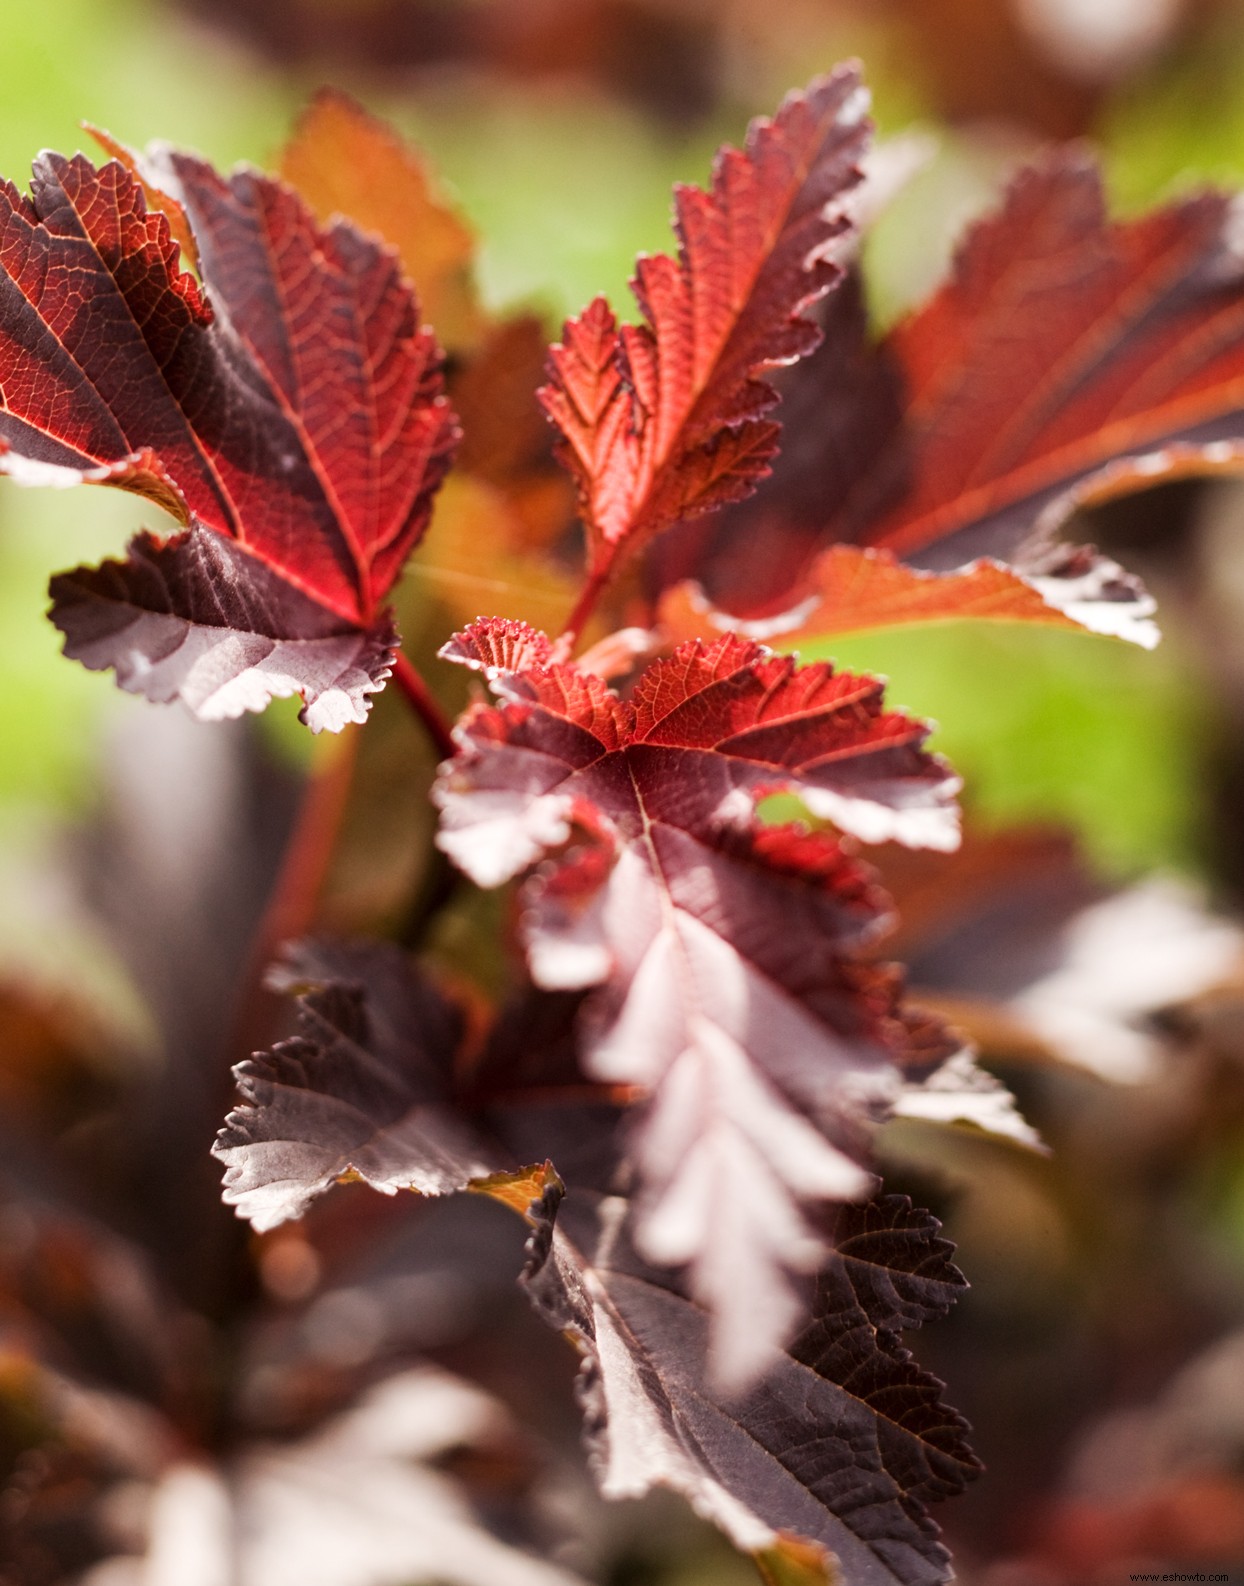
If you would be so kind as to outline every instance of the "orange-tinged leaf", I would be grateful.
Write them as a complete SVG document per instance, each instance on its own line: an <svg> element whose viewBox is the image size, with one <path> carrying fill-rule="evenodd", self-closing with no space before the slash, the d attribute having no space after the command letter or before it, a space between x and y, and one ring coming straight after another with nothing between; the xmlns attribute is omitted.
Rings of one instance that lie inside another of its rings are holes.
<svg viewBox="0 0 1244 1586"><path fill-rule="evenodd" d="M559 1191L564 1187L552 1163L547 1161L511 1172L498 1173L472 1182L468 1187L471 1192L485 1195L507 1206L529 1221L531 1208L551 1191Z"/></svg>
<svg viewBox="0 0 1244 1586"><path fill-rule="evenodd" d="M379 234L398 251L404 269L417 288L425 319L434 327L441 342L452 349L474 346L482 333L484 321L473 283L474 236L461 218L436 191L432 177L418 153L387 126L341 91L322 89L304 113L282 157L281 172L322 221L342 214L363 228Z"/></svg>
<svg viewBox="0 0 1244 1586"><path fill-rule="evenodd" d="M1116 602L1094 598L1100 589L1101 558L1093 558L1079 600L1067 598L1068 580L1024 576L994 560L982 559L958 571L940 574L908 567L885 550L834 544L819 557L808 579L812 590L787 613L747 622L714 609L698 585L685 580L662 595L658 618L668 642L677 643L693 637L710 638L732 628L786 647L803 639L894 626L968 619L1007 622L1025 622L1116 633L1150 646L1159 636L1149 617L1153 601L1137 595L1129 580L1121 582ZM1064 601L1062 609L1047 596Z"/></svg>
<svg viewBox="0 0 1244 1586"><path fill-rule="evenodd" d="M513 549L523 551L548 547L560 539L575 521L574 486L554 460L552 435L539 406L537 392L544 375L547 336L540 318L530 314L517 314L490 327L477 350L454 374L450 386L463 429L463 443L458 458L458 469L502 490L514 515Z"/></svg>
<svg viewBox="0 0 1244 1586"><path fill-rule="evenodd" d="M89 123L83 123L84 128L109 156L123 166L141 187L146 199L148 210L162 213L166 218L172 239L179 245L183 263L197 272L199 268L198 248L189 220L183 207L177 199L162 190L140 155L106 131Z"/></svg>
<svg viewBox="0 0 1244 1586"><path fill-rule="evenodd" d="M767 1586L842 1586L843 1579L832 1557L823 1548L788 1535L781 1535L774 1546L753 1555L761 1576Z"/></svg>
<svg viewBox="0 0 1244 1586"><path fill-rule="evenodd" d="M556 628L572 604L577 584L567 572L548 557L523 548L529 531L522 500L516 505L509 492L463 473L448 478L429 530L407 570L407 583L443 608L453 627L462 626L483 612L500 612L545 628Z"/></svg>

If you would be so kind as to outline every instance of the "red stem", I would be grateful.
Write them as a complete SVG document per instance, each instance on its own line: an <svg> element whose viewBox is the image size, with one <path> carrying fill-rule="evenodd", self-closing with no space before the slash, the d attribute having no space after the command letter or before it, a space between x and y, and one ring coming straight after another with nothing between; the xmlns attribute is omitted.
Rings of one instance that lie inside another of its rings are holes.
<svg viewBox="0 0 1244 1586"><path fill-rule="evenodd" d="M557 642L557 648L568 659L584 628L609 577L609 568L605 567L591 574Z"/></svg>
<svg viewBox="0 0 1244 1586"><path fill-rule="evenodd" d="M448 722L421 676L403 652L399 649L394 656L392 679L402 691L431 738L440 760L451 758L455 752L455 745Z"/></svg>

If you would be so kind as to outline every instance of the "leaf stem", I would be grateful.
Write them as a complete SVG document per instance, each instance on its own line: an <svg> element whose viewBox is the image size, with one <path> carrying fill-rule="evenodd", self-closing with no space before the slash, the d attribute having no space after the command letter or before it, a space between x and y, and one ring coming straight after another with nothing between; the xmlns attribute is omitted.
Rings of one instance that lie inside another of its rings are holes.
<svg viewBox="0 0 1244 1586"><path fill-rule="evenodd" d="M556 644L557 653L568 660L609 578L609 567L604 567L591 574Z"/></svg>
<svg viewBox="0 0 1244 1586"><path fill-rule="evenodd" d="M440 759L450 759L456 751L449 723L420 674L401 649L395 652L392 679L402 691L431 738Z"/></svg>

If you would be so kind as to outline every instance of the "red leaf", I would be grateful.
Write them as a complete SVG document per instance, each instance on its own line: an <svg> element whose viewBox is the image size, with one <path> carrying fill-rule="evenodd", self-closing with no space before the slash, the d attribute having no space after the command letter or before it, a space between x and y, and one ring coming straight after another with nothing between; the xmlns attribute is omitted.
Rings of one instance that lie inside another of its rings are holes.
<svg viewBox="0 0 1244 1586"><path fill-rule="evenodd" d="M1108 223L1097 166L1074 148L1020 173L999 211L972 229L958 255L953 278L922 311L898 326L889 343L904 372L908 395L907 429L918 459L911 490L866 532L868 539L937 566L961 565L971 554L998 553L1019 544L1034 523L1051 527L1082 500L1121 492L1178 469L1240 464L1233 445L1244 442L1244 278L1226 195L1204 193L1132 222Z"/></svg>
<svg viewBox="0 0 1244 1586"><path fill-rule="evenodd" d="M1003 561L1078 624L1152 643L1151 602L1134 580L1082 548L1061 547L1053 536L1075 507L1180 474L1239 470L1244 464L1244 279L1228 196L1207 192L1128 223L1107 221L1098 170L1081 151L1055 153L1015 179L1001 208L970 230L949 283L874 350L868 347L862 313L832 317L826 347L785 382L784 399L811 418L808 443L780 463L771 488L663 557L662 582L698 572L714 602L741 617L774 615L827 588L834 564L810 567L818 550L836 540L887 548L913 567L939 572L965 568L983 556ZM841 446L839 433L858 409L874 416L860 444ZM966 586L926 586L946 596L938 615L973 615L959 603ZM839 625L832 599L823 616L810 604L800 624L813 632ZM760 567L746 552L761 533L770 553ZM1010 615L1029 621L1028 602L1016 600Z"/></svg>
<svg viewBox="0 0 1244 1586"><path fill-rule="evenodd" d="M443 394L440 351L431 332L420 328L416 300L392 253L341 220L321 229L292 190L249 169L238 170L227 182L206 164L187 155L167 151L156 164L189 215L200 249L204 279L259 369L296 449L282 466L304 472L315 506L294 523L269 514L263 491L238 501L238 538L331 608L366 621L394 582L430 517L432 498L449 464L458 435L455 417Z"/></svg>
<svg viewBox="0 0 1244 1586"><path fill-rule="evenodd" d="M441 388L439 353L390 252L341 221L321 230L291 191L253 171L241 170L227 182L197 160L169 152L148 163L147 177L171 186L198 239L207 295L183 272L164 216L148 212L139 182L116 162L97 170L83 157L40 156L29 201L0 185L0 467L26 483L87 479L135 487L236 541L298 589L347 622L367 626L426 523L433 493L447 466L457 429Z"/></svg>
<svg viewBox="0 0 1244 1586"><path fill-rule="evenodd" d="M895 976L856 960L856 951L884 920L886 904L866 870L830 835L758 823L754 804L767 791L796 790L813 809L864 835L952 846L954 778L920 747L928 730L906 716L881 711L881 685L821 665L803 668L731 636L708 648L694 642L644 672L629 703L574 666L540 666L494 679L503 704L469 710L459 727L460 755L441 773L442 847L481 885L494 885L547 859L524 886L524 932L534 979L548 989L599 986L586 1008L585 1067L600 1081L644 1086L651 1098L632 1141L641 1181L639 1239L649 1258L666 1264L692 1262L695 1293L717 1312L717 1361L723 1375L741 1381L758 1366L794 1317L794 1297L785 1273L817 1264L824 1245L799 1213L798 1202L864 1194L871 1179L852 1157L861 1122L895 1094L894 1050L902 1044ZM493 624L480 624L454 640L453 651L491 653Z"/></svg>
<svg viewBox="0 0 1244 1586"><path fill-rule="evenodd" d="M809 353L820 334L804 313L841 275L826 250L850 225L841 201L856 183L868 134L858 70L846 66L788 98L774 119L753 122L744 148L720 153L709 191L679 186L675 201L679 255L641 256L633 286L645 323L620 328L603 297L566 325L563 343L553 348L543 403L561 434L560 456L577 478L593 576L604 576L617 555L674 522L749 495L775 455L777 426L765 417L778 399L763 372Z"/></svg>
<svg viewBox="0 0 1244 1586"><path fill-rule="evenodd" d="M366 720L371 694L384 687L398 642L391 616L382 613L368 629L349 625L295 589L229 539L196 525L186 533L162 544L144 532L130 543L127 559L58 575L50 581L51 619L66 636L64 653L93 670L115 668L118 686L160 704L179 699L200 720L220 720L263 709L272 698L300 695L305 703L300 717L315 733Z"/></svg>

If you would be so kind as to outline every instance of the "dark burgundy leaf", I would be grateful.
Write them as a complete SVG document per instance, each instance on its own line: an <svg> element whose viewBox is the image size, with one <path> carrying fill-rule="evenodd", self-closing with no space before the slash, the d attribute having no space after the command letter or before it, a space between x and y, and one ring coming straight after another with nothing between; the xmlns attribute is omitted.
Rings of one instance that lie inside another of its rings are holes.
<svg viewBox="0 0 1244 1586"><path fill-rule="evenodd" d="M162 544L146 533L132 540L126 560L58 575L51 581L52 619L65 635L65 654L94 670L114 667L119 686L161 704L178 698L200 719L217 720L264 708L270 699L298 694L305 701L300 718L316 732L364 720L373 694L388 676L398 639L390 617L382 613L367 630L352 626L308 598L232 541L195 524L187 533Z"/></svg>
<svg viewBox="0 0 1244 1586"><path fill-rule="evenodd" d="M314 985L299 997L301 1033L236 1068L243 1101L229 1116L212 1151L226 1166L224 1199L261 1231L303 1214L311 1201L343 1176L355 1176L390 1195L403 1188L434 1195L463 1189L471 1180L496 1172L503 1164L451 1104L449 1071L460 1036L458 1016L412 969L398 949L370 943L356 948L318 946L295 954L280 983Z"/></svg>
<svg viewBox="0 0 1244 1586"><path fill-rule="evenodd" d="M762 375L811 351L820 333L804 312L840 278L828 249L851 225L843 200L861 177L857 164L867 144L866 97L855 67L843 67L788 98L774 119L753 122L743 150L722 150L708 191L680 186L674 195L679 256L641 256L633 286L645 323L621 328L603 297L566 325L561 344L553 348L543 403L560 433L560 455L577 480L593 576L604 576L623 547L630 550L670 524L748 495L770 469L779 428L766 416L778 398Z"/></svg>
<svg viewBox="0 0 1244 1586"><path fill-rule="evenodd" d="M835 1215L834 1246L859 1301L873 1327L890 1332L906 1331L945 1316L967 1284L961 1272L950 1262L955 1247L940 1235L940 1224L927 1212L913 1208L908 1196L889 1194L860 1205L844 1205Z"/></svg>
<svg viewBox="0 0 1244 1586"><path fill-rule="evenodd" d="M599 1082L643 1087L650 1097L632 1134L631 1151L640 1177L638 1237L648 1258L691 1265L695 1294L715 1312L717 1368L740 1381L755 1371L791 1322L797 1302L787 1274L817 1265L824 1247L799 1204L866 1194L872 1180L859 1164L861 1123L894 1099L897 1076L891 1060L904 1044L896 976L855 956L886 917L870 873L833 836L758 823L754 805L766 791L797 790L813 809L865 834L947 845L954 841L953 777L920 747L927 729L903 715L883 713L881 685L821 666L802 668L733 637L708 648L692 643L646 671L625 703L597 677L572 666L538 666L492 679L504 703L473 708L458 727L459 755L441 772L442 846L480 885L493 885L540 864L523 889L523 931L534 979L547 990L599 987L585 1006L583 1062ZM455 637L445 653L477 665L516 637L490 622Z"/></svg>
<svg viewBox="0 0 1244 1586"><path fill-rule="evenodd" d="M609 1497L635 1497L659 1484L680 1492L743 1549L757 1553L792 1533L827 1550L851 1586L929 1586L949 1578L949 1559L923 1506L960 1490L980 1468L967 1443L965 1421L941 1401L942 1384L920 1368L896 1339L895 1330L943 1315L964 1284L934 1218L897 1196L839 1211L836 1233L840 1248L818 1276L810 1320L763 1380L741 1395L724 1396L705 1381L708 1320L670 1277L646 1264L630 1243L625 1201L571 1196L562 1207L555 1187L532 1212L534 1227L525 1282L536 1308L554 1327L570 1334L584 1355L581 1384L589 1448L600 1488Z"/></svg>

